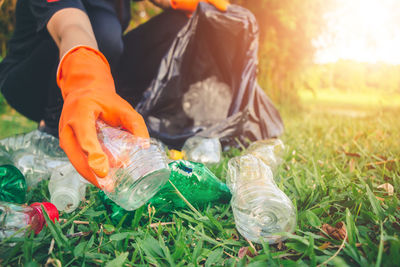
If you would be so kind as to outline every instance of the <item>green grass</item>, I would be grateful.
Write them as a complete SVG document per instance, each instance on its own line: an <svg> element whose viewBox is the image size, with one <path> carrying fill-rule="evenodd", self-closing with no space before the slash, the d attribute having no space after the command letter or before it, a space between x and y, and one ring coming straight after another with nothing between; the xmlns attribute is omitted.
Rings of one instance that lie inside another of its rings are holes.
<svg viewBox="0 0 400 267"><path fill-rule="evenodd" d="M399 266L400 261L400 219L399 200L400 178L400 107L393 105L366 105L333 102L325 103L319 99L307 98L301 110L293 110L288 107L280 109L287 128L282 138L287 147L283 163L276 178L279 187L293 200L298 212L296 231L282 245L252 244L241 237L236 230L230 205L218 205L201 210L199 215L189 209L162 216L145 207L138 210L133 221L113 224L101 204L95 188L89 188L85 202L72 214L61 214L62 222L50 225L37 236L28 236L6 250L0 247L1 265L26 265L79 266L84 265L119 266L172 266L177 265L204 266L317 266L323 263L329 266ZM345 242L321 235L322 224L334 225L338 222L344 222L348 238ZM46 180L29 195L29 202L49 200ZM225 155L225 161L213 170L221 179L225 179L227 159L238 152L232 151ZM377 186L388 182L394 186L394 196L389 196ZM249 247L253 255L239 258L238 253L242 247ZM159 222L171 222L174 224L154 226ZM89 224L81 224L76 221L85 221ZM21 129L31 129L24 125Z"/></svg>

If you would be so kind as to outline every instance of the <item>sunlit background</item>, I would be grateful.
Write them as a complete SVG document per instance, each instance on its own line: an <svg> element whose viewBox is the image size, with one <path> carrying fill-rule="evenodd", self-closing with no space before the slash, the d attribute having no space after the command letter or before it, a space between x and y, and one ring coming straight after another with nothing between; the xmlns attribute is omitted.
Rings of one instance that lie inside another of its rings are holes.
<svg viewBox="0 0 400 267"><path fill-rule="evenodd" d="M365 104L370 103L380 104L385 103L392 105L396 102L400 102L400 0L234 0L230 0L231 4L236 4L250 10L256 17L259 27L259 63L258 82L272 100L279 105L297 105L303 100L318 99L314 101L332 99L336 95L339 101ZM14 13L17 0L0 1L0 59L7 54L7 43L14 29ZM130 30L136 27L162 11L148 1L132 2ZM350 91L353 95L349 96Z"/></svg>
<svg viewBox="0 0 400 267"><path fill-rule="evenodd" d="M340 59L354 60L361 62L375 63L382 62L392 64L400 64L400 0L336 0L335 8L331 11L328 11L324 17L327 22L327 27L324 33L313 41L314 45L319 48L314 58L317 63L324 63L335 62Z"/></svg>

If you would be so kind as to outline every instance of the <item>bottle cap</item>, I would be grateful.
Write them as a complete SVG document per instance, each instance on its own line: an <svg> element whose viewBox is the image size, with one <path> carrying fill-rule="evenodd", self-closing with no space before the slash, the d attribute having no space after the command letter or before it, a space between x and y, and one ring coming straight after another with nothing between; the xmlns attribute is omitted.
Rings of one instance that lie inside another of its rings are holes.
<svg viewBox="0 0 400 267"><path fill-rule="evenodd" d="M31 225L36 234L40 233L45 223L45 220L43 212L41 207L43 204L43 206L47 213L50 219L55 223L55 219L59 220L59 214L57 209L53 204L49 202L45 202L39 203L40 202L36 202L30 205L30 207L32 207L37 215L38 215L36 220L32 214L31 219Z"/></svg>

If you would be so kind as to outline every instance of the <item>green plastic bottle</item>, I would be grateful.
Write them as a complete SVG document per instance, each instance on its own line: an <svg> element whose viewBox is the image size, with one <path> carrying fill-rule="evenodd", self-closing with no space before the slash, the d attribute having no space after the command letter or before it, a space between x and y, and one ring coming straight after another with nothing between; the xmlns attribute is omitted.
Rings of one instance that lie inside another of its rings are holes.
<svg viewBox="0 0 400 267"><path fill-rule="evenodd" d="M0 168L0 201L11 202L20 204L24 203L26 199L27 189L25 178L19 170L15 167L11 165L2 165Z"/></svg>
<svg viewBox="0 0 400 267"><path fill-rule="evenodd" d="M171 183L167 182L167 184L148 202L158 211L167 213L177 209L185 208L187 205L183 199L178 195L175 189L171 184L172 182L189 203L196 207L202 208L210 203L229 203L231 196L230 192L227 186L223 183L205 166L203 164L184 160L179 160L170 163L169 167L171 171L170 179Z"/></svg>
<svg viewBox="0 0 400 267"><path fill-rule="evenodd" d="M119 206L113 201L101 190L100 190L98 194L101 200L109 215L112 222L116 224L120 222L123 217L128 213L127 217L124 222L127 223L131 221L134 217L135 211L128 211Z"/></svg>
<svg viewBox="0 0 400 267"><path fill-rule="evenodd" d="M226 184L222 182L206 167L202 164L183 160L180 160L169 163L169 167L171 171L170 181L165 184L156 195L151 198L147 203L154 207L157 213L170 213L172 211L188 207L185 201L180 197L171 183L175 186L190 204L197 208L201 208L211 203L229 203L231 198L231 194ZM99 195L108 212L111 213L111 218L114 222L118 222L125 214L129 213L127 221L133 216L133 212L126 211L114 203L100 190Z"/></svg>

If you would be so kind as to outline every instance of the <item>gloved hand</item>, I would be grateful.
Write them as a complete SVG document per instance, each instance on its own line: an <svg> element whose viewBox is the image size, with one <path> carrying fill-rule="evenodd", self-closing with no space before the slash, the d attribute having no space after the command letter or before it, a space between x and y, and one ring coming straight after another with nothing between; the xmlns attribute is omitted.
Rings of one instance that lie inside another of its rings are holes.
<svg viewBox="0 0 400 267"><path fill-rule="evenodd" d="M229 5L229 2L225 0L170 0L171 6L173 9L180 10L191 13L195 11L199 2L206 2L213 5L218 9L222 11L226 11Z"/></svg>
<svg viewBox="0 0 400 267"><path fill-rule="evenodd" d="M140 137L147 138L149 137L145 123L141 115L134 110L129 103L123 99L116 93L114 84L109 65L103 54L95 49L85 46L79 46L72 49L66 53L60 62L57 74L57 82L61 90L64 101L64 104L59 125L59 133L60 145L63 149L78 172L90 182L99 187L95 174L99 177L105 177L109 170L108 158L102 149L98 140L95 123L98 117L111 126L121 126L133 134Z"/></svg>

